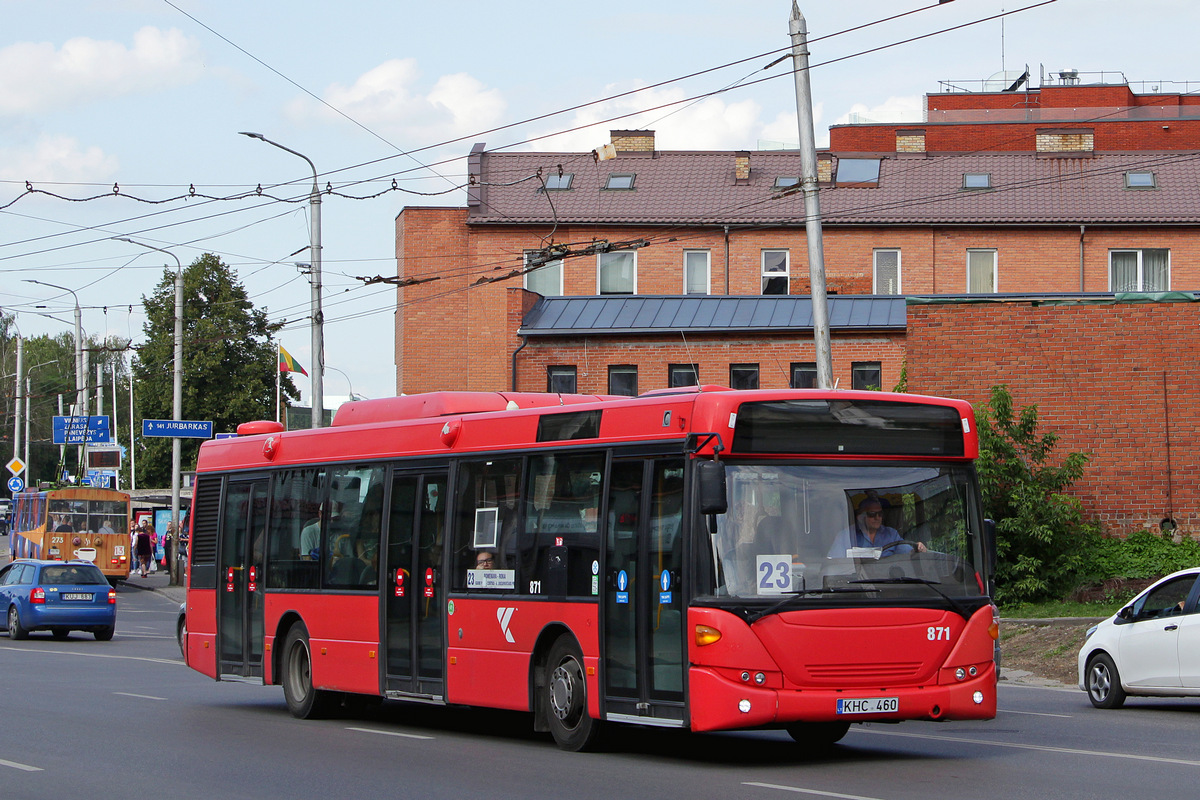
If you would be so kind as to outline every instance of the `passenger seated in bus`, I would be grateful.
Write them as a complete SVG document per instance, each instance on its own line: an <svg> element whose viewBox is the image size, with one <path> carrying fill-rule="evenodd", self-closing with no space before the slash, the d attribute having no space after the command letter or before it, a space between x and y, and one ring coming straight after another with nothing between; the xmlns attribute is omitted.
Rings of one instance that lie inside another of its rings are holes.
<svg viewBox="0 0 1200 800"><path fill-rule="evenodd" d="M884 505L878 497L870 495L860 502L854 526L838 535L829 552L830 558L847 558L849 548L873 548L881 550L881 556L913 553L914 544L909 544L897 530L883 523ZM927 548L923 542L916 542L915 549L919 552L926 552Z"/></svg>
<svg viewBox="0 0 1200 800"><path fill-rule="evenodd" d="M99 534L112 534L115 532L109 518L102 519L100 527L95 531Z"/></svg>

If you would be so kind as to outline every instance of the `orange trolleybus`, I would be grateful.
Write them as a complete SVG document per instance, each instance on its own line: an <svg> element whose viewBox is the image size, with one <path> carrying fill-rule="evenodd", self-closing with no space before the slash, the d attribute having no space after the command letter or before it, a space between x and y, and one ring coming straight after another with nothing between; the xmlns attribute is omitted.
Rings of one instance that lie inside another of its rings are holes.
<svg viewBox="0 0 1200 800"><path fill-rule="evenodd" d="M806 744L837 742L852 723L993 718L996 707L997 612L989 596L994 533L982 517L973 460L979 450L972 409L963 401L877 392L797 390L742 391L701 386L628 398L507 393L435 393L344 404L330 428L284 432L277 422L243 423L237 437L202 444L192 512L186 655L189 666L213 678L281 685L290 712L305 719L361 696L528 711L563 749L585 749L608 722L675 727L699 731L779 727Z"/></svg>
<svg viewBox="0 0 1200 800"><path fill-rule="evenodd" d="M130 495L116 490L81 487L71 487L44 491L21 492L14 495L14 506L10 521L10 547L13 558L30 558L92 561L99 567L111 584L128 577L130 566L130 538L129 531Z"/></svg>

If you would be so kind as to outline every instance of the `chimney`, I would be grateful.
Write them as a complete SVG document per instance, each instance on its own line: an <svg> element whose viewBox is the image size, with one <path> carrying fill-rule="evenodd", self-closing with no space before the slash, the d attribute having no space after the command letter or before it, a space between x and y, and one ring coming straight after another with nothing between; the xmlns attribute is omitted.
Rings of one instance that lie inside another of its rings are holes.
<svg viewBox="0 0 1200 800"><path fill-rule="evenodd" d="M747 151L738 151L735 155L735 185L744 185L749 184L751 171L750 162L750 153Z"/></svg>
<svg viewBox="0 0 1200 800"><path fill-rule="evenodd" d="M611 142L618 152L636 152L653 153L655 149L655 132L642 130L611 130L610 135Z"/></svg>
<svg viewBox="0 0 1200 800"><path fill-rule="evenodd" d="M926 131L922 129L898 129L896 132L896 153L926 153Z"/></svg>

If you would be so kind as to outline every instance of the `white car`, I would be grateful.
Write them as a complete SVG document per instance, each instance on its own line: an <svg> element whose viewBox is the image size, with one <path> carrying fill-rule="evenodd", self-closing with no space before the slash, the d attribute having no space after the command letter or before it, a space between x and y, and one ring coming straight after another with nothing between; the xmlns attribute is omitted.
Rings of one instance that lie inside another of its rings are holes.
<svg viewBox="0 0 1200 800"><path fill-rule="evenodd" d="M1200 696L1200 581L1200 568L1192 568L1168 575L1144 591L1113 616L1090 629L1078 656L1079 687L1087 693L1092 704L1099 708L1119 708L1128 696Z"/></svg>

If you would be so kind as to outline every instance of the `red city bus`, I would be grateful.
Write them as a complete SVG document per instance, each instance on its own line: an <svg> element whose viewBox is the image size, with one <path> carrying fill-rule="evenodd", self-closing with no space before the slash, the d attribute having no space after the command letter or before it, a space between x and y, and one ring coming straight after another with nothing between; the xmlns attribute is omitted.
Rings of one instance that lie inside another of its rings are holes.
<svg viewBox="0 0 1200 800"><path fill-rule="evenodd" d="M692 387L629 398L508 393L432 393L343 405L330 428L286 432L275 422L244 423L235 438L203 443L197 465L187 603L187 663L212 678L282 685L290 712L311 718L360 695L525 711L566 750L589 747L603 723L619 722L707 731L779 727L806 744L832 744L855 722L993 718L996 710L997 612L989 597L995 534L982 517L973 460L979 452L972 408L964 401L877 392L798 390L734 391L717 387Z"/></svg>

